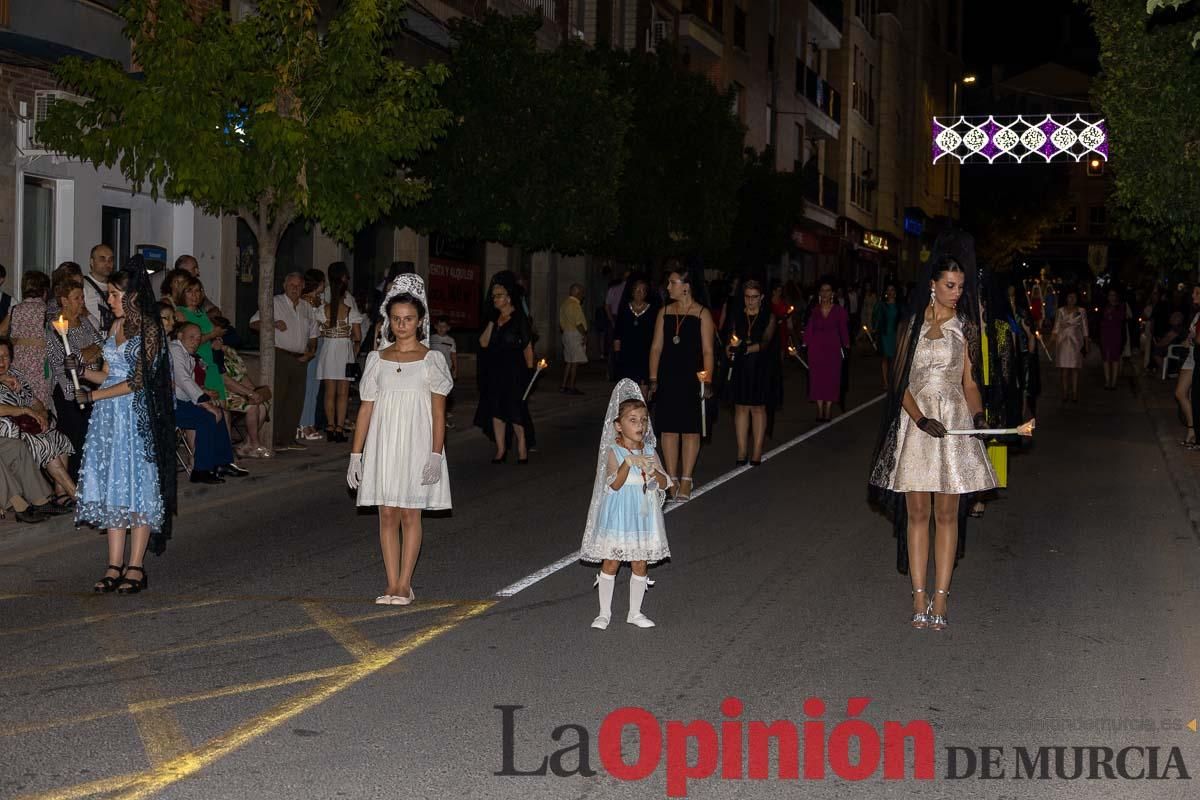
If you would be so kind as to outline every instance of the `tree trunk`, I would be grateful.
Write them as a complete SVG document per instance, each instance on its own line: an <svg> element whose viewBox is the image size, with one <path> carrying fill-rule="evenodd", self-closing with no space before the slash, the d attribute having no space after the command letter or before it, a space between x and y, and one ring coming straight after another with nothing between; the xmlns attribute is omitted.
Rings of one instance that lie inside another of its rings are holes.
<svg viewBox="0 0 1200 800"><path fill-rule="evenodd" d="M274 276L277 248L278 244L266 225L262 225L263 235L259 237L259 276L258 297L260 349L260 383L271 387L274 406L279 403L274 380L275 351L274 288ZM262 432L263 439L269 443L273 442L274 415L272 413L266 422ZM273 444L266 445L273 449Z"/></svg>

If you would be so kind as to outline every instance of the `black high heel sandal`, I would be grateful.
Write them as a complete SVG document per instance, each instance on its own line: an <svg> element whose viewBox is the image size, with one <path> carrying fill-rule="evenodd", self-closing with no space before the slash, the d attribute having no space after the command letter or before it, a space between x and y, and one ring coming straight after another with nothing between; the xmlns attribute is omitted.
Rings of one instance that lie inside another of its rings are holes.
<svg viewBox="0 0 1200 800"><path fill-rule="evenodd" d="M106 566L106 570L116 570L119 574L115 577L104 575L93 587L95 593L110 593L114 591L123 578L125 566L120 566L110 564Z"/></svg>
<svg viewBox="0 0 1200 800"><path fill-rule="evenodd" d="M507 450L504 454L491 460L491 463L496 465L505 463L507 460Z"/></svg>
<svg viewBox="0 0 1200 800"><path fill-rule="evenodd" d="M117 594L135 594L148 588L148 576L144 568L140 566L126 566L121 580L116 588ZM142 579L132 579L127 577L128 571L137 569L142 575Z"/></svg>
<svg viewBox="0 0 1200 800"><path fill-rule="evenodd" d="M340 443L344 443L348 441L348 439L343 428L339 426L335 430L335 442Z"/></svg>
<svg viewBox="0 0 1200 800"><path fill-rule="evenodd" d="M336 438L336 433L335 429L331 426L327 426L325 434L327 443L331 443L335 442Z"/></svg>

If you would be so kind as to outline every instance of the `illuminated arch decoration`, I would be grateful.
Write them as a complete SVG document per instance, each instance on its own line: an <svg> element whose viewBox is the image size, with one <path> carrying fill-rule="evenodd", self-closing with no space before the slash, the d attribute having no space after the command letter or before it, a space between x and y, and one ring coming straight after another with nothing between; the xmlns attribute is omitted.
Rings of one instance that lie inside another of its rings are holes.
<svg viewBox="0 0 1200 800"><path fill-rule="evenodd" d="M1095 156L1108 161L1109 143L1105 120L1097 115L1063 114L1038 116L934 117L932 125L932 157L935 164L944 157L953 157L961 163L1021 163L1031 159L1043 163L1071 158L1076 162Z"/></svg>

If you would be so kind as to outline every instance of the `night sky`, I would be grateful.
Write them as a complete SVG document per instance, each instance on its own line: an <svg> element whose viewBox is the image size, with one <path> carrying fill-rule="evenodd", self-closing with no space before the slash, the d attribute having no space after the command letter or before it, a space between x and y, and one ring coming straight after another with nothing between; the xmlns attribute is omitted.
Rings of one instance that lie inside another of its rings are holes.
<svg viewBox="0 0 1200 800"><path fill-rule="evenodd" d="M964 57L968 70L979 74L981 78L990 74L992 65L1004 65L1006 75L1011 75L1048 61L1053 61L1094 74L1098 71L1098 45L1091 28L1087 10L1074 0L1015 0L1002 5L982 0L964 0Z"/></svg>

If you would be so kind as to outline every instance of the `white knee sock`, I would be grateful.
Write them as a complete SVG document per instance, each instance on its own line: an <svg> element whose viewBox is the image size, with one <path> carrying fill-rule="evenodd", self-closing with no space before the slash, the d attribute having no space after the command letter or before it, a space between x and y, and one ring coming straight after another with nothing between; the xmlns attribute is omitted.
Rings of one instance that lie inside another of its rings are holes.
<svg viewBox="0 0 1200 800"><path fill-rule="evenodd" d="M611 576L601 572L598 574L599 615L610 619L612 602L615 586L615 576Z"/></svg>
<svg viewBox="0 0 1200 800"><path fill-rule="evenodd" d="M647 589L647 577L643 576L631 575L630 581L629 608L627 618L631 620L640 614L642 602Z"/></svg>

